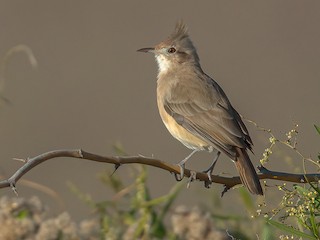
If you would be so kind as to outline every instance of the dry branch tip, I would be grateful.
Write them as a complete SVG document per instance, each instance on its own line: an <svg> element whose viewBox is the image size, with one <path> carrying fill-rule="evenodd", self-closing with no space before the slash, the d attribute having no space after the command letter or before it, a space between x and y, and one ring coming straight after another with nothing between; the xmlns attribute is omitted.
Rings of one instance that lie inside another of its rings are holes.
<svg viewBox="0 0 320 240"><path fill-rule="evenodd" d="M15 161L19 161L25 163L29 160L28 159L22 158L11 158Z"/></svg>

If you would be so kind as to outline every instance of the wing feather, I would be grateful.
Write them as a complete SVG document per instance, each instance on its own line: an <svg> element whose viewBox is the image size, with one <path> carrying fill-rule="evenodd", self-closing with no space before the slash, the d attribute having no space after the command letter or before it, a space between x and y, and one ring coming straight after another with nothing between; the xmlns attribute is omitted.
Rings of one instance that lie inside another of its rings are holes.
<svg viewBox="0 0 320 240"><path fill-rule="evenodd" d="M184 87L178 84L174 87L173 87L170 95L176 97L166 98L164 102L164 108L176 121L180 125L193 134L199 137L221 151L233 158L237 155L233 147L246 148L251 149L251 145L252 143L247 130L240 116L232 106L221 88L211 79L210 80L212 81L206 93L197 92L197 88L195 88L191 91L198 96L196 98L186 94L182 97L176 94Z"/></svg>

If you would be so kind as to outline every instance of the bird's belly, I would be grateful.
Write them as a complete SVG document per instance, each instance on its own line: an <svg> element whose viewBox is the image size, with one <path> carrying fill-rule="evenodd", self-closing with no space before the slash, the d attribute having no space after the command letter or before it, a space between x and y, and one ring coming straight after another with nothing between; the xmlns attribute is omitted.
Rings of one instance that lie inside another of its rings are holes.
<svg viewBox="0 0 320 240"><path fill-rule="evenodd" d="M188 148L190 149L207 150L212 150L209 144L192 134L184 128L177 123L170 115L165 112L166 113L161 113L161 111L160 110L160 114L163 121L166 127L173 137L180 141L183 144Z"/></svg>

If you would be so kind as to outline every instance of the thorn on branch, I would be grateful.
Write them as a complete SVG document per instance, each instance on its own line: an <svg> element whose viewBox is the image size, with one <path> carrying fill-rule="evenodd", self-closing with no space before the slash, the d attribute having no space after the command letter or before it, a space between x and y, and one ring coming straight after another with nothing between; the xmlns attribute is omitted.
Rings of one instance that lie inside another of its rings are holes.
<svg viewBox="0 0 320 240"><path fill-rule="evenodd" d="M83 151L84 150L80 149L78 151L79 156L82 158L85 157L83 155Z"/></svg>
<svg viewBox="0 0 320 240"><path fill-rule="evenodd" d="M27 159L21 158L13 158L13 160L18 161L25 163L27 163L29 159L28 157Z"/></svg>
<svg viewBox="0 0 320 240"><path fill-rule="evenodd" d="M18 193L16 188L15 183L11 182L10 185L10 186L12 190L16 195L18 198Z"/></svg>
<svg viewBox="0 0 320 240"><path fill-rule="evenodd" d="M140 154L137 155L142 158L147 158L147 156ZM153 157L154 156L150 157L153 158Z"/></svg>
<svg viewBox="0 0 320 240"><path fill-rule="evenodd" d="M230 187L226 185L225 184L224 189L221 194L221 199L224 195L230 188Z"/></svg>
<svg viewBox="0 0 320 240"><path fill-rule="evenodd" d="M121 165L120 163L116 163L118 164L114 164L114 170L111 175L112 177L113 175L118 169Z"/></svg>
<svg viewBox="0 0 320 240"><path fill-rule="evenodd" d="M8 179L0 180L0 188L10 187L16 195L18 195L15 184L25 174L39 164L50 159L61 157L65 157L83 159L103 163L108 163L114 165L114 172L110 175L113 175L120 166L127 164L142 164L155 167L173 173L176 180L181 181L182 180L181 173L177 171L177 166L166 162L151 158L145 158L133 156L127 156L123 157L115 156L108 157L102 156L77 149L65 149L61 150L55 150L41 154L35 157L23 159L17 158L13 159L26 163L22 166ZM297 183L314 182L318 182L320 178L320 173L300 174L295 174L284 172L270 171L262 165L257 167L261 174L257 175L261 179L269 179ZM223 197L226 192L233 187L241 183L241 182L239 177L225 177L217 175L211 175L212 183L224 184L224 189L220 196ZM197 179L205 182L205 187L209 187L210 185L208 173L206 176L203 172L197 172L186 169L186 172L189 177L188 187L191 182Z"/></svg>

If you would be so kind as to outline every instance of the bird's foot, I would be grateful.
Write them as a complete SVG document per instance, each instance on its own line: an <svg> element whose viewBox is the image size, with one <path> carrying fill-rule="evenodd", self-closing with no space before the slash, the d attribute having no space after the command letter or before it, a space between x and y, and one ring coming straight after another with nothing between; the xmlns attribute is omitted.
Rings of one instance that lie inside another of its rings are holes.
<svg viewBox="0 0 320 240"><path fill-rule="evenodd" d="M190 171L190 176L188 180L187 187L188 188L190 188L191 181L192 183L195 179L196 181L196 172L194 171Z"/></svg>
<svg viewBox="0 0 320 240"><path fill-rule="evenodd" d="M185 158L177 164L179 166L180 170L180 178L177 177L177 175L175 175L177 181L181 181L183 179L184 175L185 164L192 155L198 151L200 150L196 149L194 150Z"/></svg>
<svg viewBox="0 0 320 240"><path fill-rule="evenodd" d="M204 185L206 188L210 188L212 184L212 178L211 177L212 171L203 171L203 173L206 173L208 177L208 178L209 179L204 181Z"/></svg>
<svg viewBox="0 0 320 240"><path fill-rule="evenodd" d="M212 183L212 178L211 176L212 174L217 161L217 158L216 158L208 169L203 171L202 172L207 174L208 178L208 180L204 182L206 188L210 188L210 187Z"/></svg>
<svg viewBox="0 0 320 240"><path fill-rule="evenodd" d="M208 181L211 182L212 182L212 179L211 174L212 176L213 169L208 170L210 169L203 171L203 173L206 173L208 178Z"/></svg>

